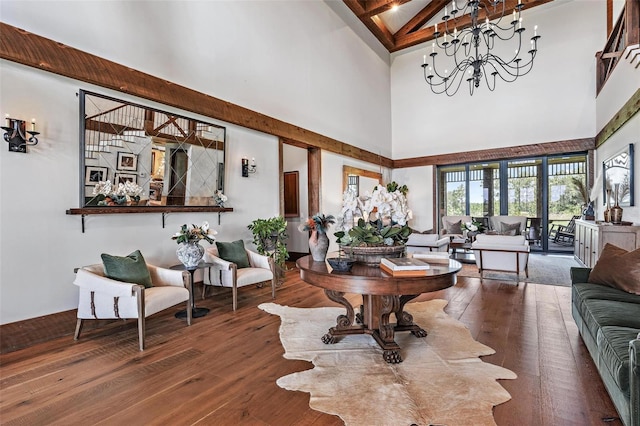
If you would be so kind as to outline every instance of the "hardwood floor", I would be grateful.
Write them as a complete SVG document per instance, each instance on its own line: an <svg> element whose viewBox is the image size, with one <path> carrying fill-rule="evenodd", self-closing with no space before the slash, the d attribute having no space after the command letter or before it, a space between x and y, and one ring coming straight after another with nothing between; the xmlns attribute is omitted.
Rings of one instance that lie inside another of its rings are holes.
<svg viewBox="0 0 640 426"><path fill-rule="evenodd" d="M191 327L174 317L173 309L152 317L147 322L146 350L138 352L136 321L118 322L83 334L77 343L68 336L0 356L0 424L5 425L141 425L160 424L183 425L342 425L338 417L315 411L308 407L309 394L283 390L274 383L281 376L312 367L311 363L284 359L278 333L280 319L256 308L258 304L271 301L270 287L246 287L239 290L239 309L231 311L231 291L217 288L203 302L197 290L197 305L211 308L209 315L194 320ZM500 381L512 396L512 400L494 408L497 425L621 425L620 421L586 348L582 342L570 312L570 288L545 285L507 283L485 279L481 286L479 279L460 277L457 286L416 299L444 298L449 301L446 311L469 327L475 339L494 348L496 353L482 359L514 371L519 379ZM334 306L321 291L302 282L296 270L291 270L277 293L276 303L299 307ZM357 304L357 296L348 299Z"/></svg>

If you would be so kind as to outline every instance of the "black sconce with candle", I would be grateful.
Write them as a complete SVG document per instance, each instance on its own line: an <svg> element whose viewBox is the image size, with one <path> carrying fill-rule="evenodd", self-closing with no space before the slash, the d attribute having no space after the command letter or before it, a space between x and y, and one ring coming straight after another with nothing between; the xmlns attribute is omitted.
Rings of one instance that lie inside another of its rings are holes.
<svg viewBox="0 0 640 426"><path fill-rule="evenodd" d="M249 164L249 162L248 158L244 157L242 159L242 177L248 177L250 172L251 173L255 173L257 169L257 166L254 158L251 159L251 164Z"/></svg>
<svg viewBox="0 0 640 426"><path fill-rule="evenodd" d="M8 114L5 117L6 125L1 127L5 132L3 139L9 143L9 151L25 153L27 152L27 146L35 146L38 142L37 136L40 132L35 131L35 119L32 119L31 124L31 129L26 131L26 124L24 120L10 118Z"/></svg>

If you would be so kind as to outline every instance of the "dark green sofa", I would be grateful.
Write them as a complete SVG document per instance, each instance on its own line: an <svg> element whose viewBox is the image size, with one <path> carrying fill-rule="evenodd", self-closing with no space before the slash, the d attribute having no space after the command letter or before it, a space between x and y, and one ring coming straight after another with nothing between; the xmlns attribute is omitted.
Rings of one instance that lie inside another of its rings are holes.
<svg viewBox="0 0 640 426"><path fill-rule="evenodd" d="M588 283L590 268L571 268L572 288L572 314L583 340L591 355L612 400L617 409L621 419L626 426L640 426L640 340L637 336L640 332L640 296L607 286Z"/></svg>

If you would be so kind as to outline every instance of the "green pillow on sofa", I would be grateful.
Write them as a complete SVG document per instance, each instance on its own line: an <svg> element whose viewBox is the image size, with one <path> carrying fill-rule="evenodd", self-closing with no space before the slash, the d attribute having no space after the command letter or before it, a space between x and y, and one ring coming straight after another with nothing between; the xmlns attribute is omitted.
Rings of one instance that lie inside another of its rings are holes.
<svg viewBox="0 0 640 426"><path fill-rule="evenodd" d="M151 277L144 258L139 250L137 250L125 257L111 255L104 253L101 256L103 261L105 276L114 280L142 285L146 288L152 287Z"/></svg>
<svg viewBox="0 0 640 426"><path fill-rule="evenodd" d="M226 261L231 262L236 264L238 268L246 268L251 266L242 240L238 240L233 242L217 242L216 240L216 245L218 252L219 257Z"/></svg>

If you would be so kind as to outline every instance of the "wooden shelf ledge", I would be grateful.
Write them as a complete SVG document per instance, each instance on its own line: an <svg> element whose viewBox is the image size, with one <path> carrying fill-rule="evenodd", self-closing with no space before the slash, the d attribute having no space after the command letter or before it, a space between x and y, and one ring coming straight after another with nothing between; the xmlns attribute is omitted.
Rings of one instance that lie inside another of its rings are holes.
<svg viewBox="0 0 640 426"><path fill-rule="evenodd" d="M92 215L130 214L145 213L158 213L162 214L162 227L165 228L165 220L166 214L171 213L200 212L211 212L218 213L218 225L220 225L220 213L233 212L233 208L213 206L139 206L105 207L98 207L71 208L65 211L67 215L81 215L82 219L82 232L85 233L85 216Z"/></svg>

